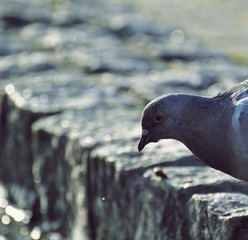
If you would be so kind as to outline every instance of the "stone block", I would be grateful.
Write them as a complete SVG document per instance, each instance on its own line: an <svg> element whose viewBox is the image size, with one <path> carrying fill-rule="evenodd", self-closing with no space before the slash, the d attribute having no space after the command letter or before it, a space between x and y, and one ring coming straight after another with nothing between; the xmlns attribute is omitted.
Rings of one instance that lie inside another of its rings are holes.
<svg viewBox="0 0 248 240"><path fill-rule="evenodd" d="M248 233L248 198L247 194L233 193L211 193L207 194L194 194L187 204L187 216L191 225L189 230L191 239L198 239L229 240L236 239L243 240L247 239Z"/></svg>
<svg viewBox="0 0 248 240"><path fill-rule="evenodd" d="M1 174L1 180L7 183L15 183L26 186L31 189L33 188L32 175L32 161L31 144L32 140L31 133L31 125L38 119L42 117L59 113L67 109L78 108L90 108L96 105L100 108L104 104L108 103L110 108L119 105L119 102L124 106L130 109L139 103L139 99L135 104L130 95L127 91L119 91L118 87L109 85L107 86L103 85L95 86L93 84L100 81L95 78L90 78L83 75L70 75L48 74L39 77L27 79L21 83L9 84L5 87L6 93L1 102L1 146L0 150ZM118 95L119 101L115 101ZM14 171L18 168L18 172Z"/></svg>
<svg viewBox="0 0 248 240"><path fill-rule="evenodd" d="M161 207L159 210L163 212L160 222L160 232L168 235L173 239L195 239L197 235L192 235L191 229L194 229L194 218L188 216L188 208L193 208L194 210L192 196L199 194L204 195L209 193L213 194L218 192L223 198L223 205L228 204L224 199L228 199L228 194L230 193L239 195L240 193L247 194L247 183L239 181L225 174L211 168L202 166L196 167L172 167L160 168L167 177L163 178L154 173L151 169L144 173L146 185L149 189L153 189L153 185L157 186L159 181L159 186L165 193L160 205ZM202 220L201 224L208 224L206 218L199 216ZM215 232L211 229L209 232L209 236L217 236ZM225 236L225 229L222 229L222 235ZM247 212L245 211L242 213L247 216ZM156 195L152 193L153 199ZM216 238L205 238L204 239L214 239ZM243 222L240 219L240 224ZM222 238L225 239L232 239L230 238ZM211 201L210 197L209 201Z"/></svg>
<svg viewBox="0 0 248 240"><path fill-rule="evenodd" d="M41 204L41 211L44 218L50 221L54 221L58 222L59 219L64 219L60 223L59 227L68 231L78 231L78 229L73 229L75 223L78 223L83 233L89 231L89 236L94 236L94 230L91 219L91 214L89 210L92 204L91 199L94 195L93 190L89 189L89 175L89 164L91 151L97 146L107 143L111 146L111 141L117 141L117 137L120 133L124 136L124 129L130 129L130 122L122 125L123 129L119 129L119 125L117 119L122 119L126 116L132 116L132 110L127 110L117 111L114 109L107 109L106 107L97 105L96 108L81 109L80 111L69 111L40 120L33 125L33 142L32 146L34 159L33 170L36 188L38 192ZM105 126L111 125L112 132ZM94 174L93 178L97 180L98 176ZM125 128L124 125L129 125L129 128ZM94 125L91 124L94 120Z"/></svg>

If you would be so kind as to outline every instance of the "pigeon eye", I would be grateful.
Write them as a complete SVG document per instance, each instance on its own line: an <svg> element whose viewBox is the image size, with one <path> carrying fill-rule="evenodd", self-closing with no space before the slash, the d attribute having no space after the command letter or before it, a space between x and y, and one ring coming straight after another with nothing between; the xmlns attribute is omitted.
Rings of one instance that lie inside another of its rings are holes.
<svg viewBox="0 0 248 240"><path fill-rule="evenodd" d="M155 114L153 118L154 122L159 123L163 122L164 118L164 115L157 113L159 114Z"/></svg>

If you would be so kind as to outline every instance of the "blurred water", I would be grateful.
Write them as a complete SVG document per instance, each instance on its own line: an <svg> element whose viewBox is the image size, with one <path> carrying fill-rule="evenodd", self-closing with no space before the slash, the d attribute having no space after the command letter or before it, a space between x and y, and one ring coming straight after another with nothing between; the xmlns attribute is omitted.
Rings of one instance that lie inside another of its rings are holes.
<svg viewBox="0 0 248 240"><path fill-rule="evenodd" d="M149 17L159 25L173 27L184 31L192 37L195 37L201 41L218 49L225 51L237 60L248 62L248 31L247 27L248 19L248 2L245 0L232 1L224 0L203 0L199 1L195 0L191 1L175 0L134 0L101 0L106 2L110 2L114 4L119 3L124 3L134 8L139 12Z"/></svg>

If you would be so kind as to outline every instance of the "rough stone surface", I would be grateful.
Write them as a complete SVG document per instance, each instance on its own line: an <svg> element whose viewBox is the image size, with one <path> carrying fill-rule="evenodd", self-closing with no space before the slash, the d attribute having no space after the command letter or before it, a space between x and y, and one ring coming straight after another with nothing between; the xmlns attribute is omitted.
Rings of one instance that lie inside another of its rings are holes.
<svg viewBox="0 0 248 240"><path fill-rule="evenodd" d="M163 199L164 203L162 208L163 214L163 218L161 221L162 231L169 233L172 238L177 239L194 239L194 237L190 236L191 229L191 225L194 220L187 215L187 205L193 194L205 194L219 192L237 192L247 194L247 183L243 183L216 170L205 167L167 167L162 169L169 179L161 179L164 184L164 188L167 194L165 199ZM150 179L156 180L158 177L150 170L143 175L154 184ZM223 238L227 240L232 238Z"/></svg>
<svg viewBox="0 0 248 240"><path fill-rule="evenodd" d="M145 104L159 95L171 92L183 92L193 94L213 95L248 77L247 67L235 63L224 54L216 50L207 48L198 41L189 37L180 38L181 33L169 26L162 28L156 25L145 16L124 6L107 4L101 1L64 1L60 4L56 1L14 1L0 0L1 8L0 19L0 55L0 180L6 188L6 197L9 201L0 199L0 211L2 220L10 218L13 222L12 226L20 233L20 237L3 228L3 234L6 239L33 239L32 234L39 232L42 239L121 239L156 239L160 240L189 239L247 239L247 200L248 188L246 184L208 167L194 157L186 147L177 141L169 140L149 145L142 154L136 151L140 132L140 114ZM25 208L26 220L19 225L6 208L15 205L15 212ZM26 229L28 223L31 230Z"/></svg>
<svg viewBox="0 0 248 240"><path fill-rule="evenodd" d="M33 127L33 153L35 161L33 165L33 172L36 185L39 195L41 203L41 211L44 217L49 220L56 221L59 219L68 220L60 222L60 228L65 229L73 229L75 218L83 224L79 227L89 229L90 225L85 222L85 218L89 213L85 212L85 206L91 203L87 189L88 181L87 182L89 156L94 147L105 142L113 141L109 134L109 129L103 129L109 123L112 127L112 135L118 133L118 128L116 119L121 118L132 112L126 110L121 113L117 113L106 109L106 106L97 105L96 109L91 108L78 112L66 112L61 115L57 115L37 122ZM54 172L51 177L47 176L47 172ZM94 120L94 126L90 123ZM53 170L56 165L56 171ZM81 210L81 214L77 213ZM123 135L123 130L120 130Z"/></svg>
<svg viewBox="0 0 248 240"><path fill-rule="evenodd" d="M243 240L247 239L248 232L248 218L247 214L248 210L248 200L247 195L235 193L211 193L209 194L197 194L193 195L191 200L188 203L189 210L188 208L189 219L193 221L191 221L192 226L190 230L190 235L192 239L200 238L201 239L238 239Z"/></svg>

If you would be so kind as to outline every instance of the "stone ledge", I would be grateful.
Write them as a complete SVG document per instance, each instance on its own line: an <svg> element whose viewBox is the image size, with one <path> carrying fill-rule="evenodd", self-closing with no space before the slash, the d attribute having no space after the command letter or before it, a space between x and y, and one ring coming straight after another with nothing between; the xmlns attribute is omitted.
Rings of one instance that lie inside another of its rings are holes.
<svg viewBox="0 0 248 240"><path fill-rule="evenodd" d="M194 204L191 199L193 195L201 193L203 195L210 193L223 192L222 196L228 195L230 193L237 194L241 192L247 195L247 183L241 182L235 179L208 167L167 167L162 169L170 178L166 179L156 176L152 170L147 171L144 175L146 183L145 185L150 189L151 198L158 198L155 194L151 193L152 187L150 186L159 186L164 192L164 197L161 202L159 211L163 212L161 221L159 222L160 226L160 231L168 234L173 239L195 239L197 232L194 236L194 219L187 214L189 208L195 208L190 204ZM240 216L247 215L247 211L241 211ZM209 229L209 236L216 234ZM206 197L207 202L211 203L212 199ZM201 223L205 224L204 216ZM223 229L223 235L225 234L225 230ZM240 224L243 222L240 218ZM225 201L223 201L223 205L225 205ZM227 237L225 239L233 239ZM205 239L210 239L206 237Z"/></svg>
<svg viewBox="0 0 248 240"><path fill-rule="evenodd" d="M68 1L66 5L70 11L65 11L63 4L57 4L55 10L49 5L37 0L41 10L27 1L16 3L2 4L1 15L3 20L0 27L5 34L1 36L0 55L4 56L0 63L0 75L8 85L4 94L0 83L1 118L0 127L0 180L5 183L10 195L21 208L33 207L32 225L42 220L41 228L56 231L71 239L76 235L84 239L172 239L194 239L200 236L207 239L206 232L215 239L220 235L227 240L231 240L235 236L242 238L247 234L247 214L246 207L247 185L228 176L205 166L200 162L180 143L173 141L164 141L146 148L144 153L138 153L136 148L140 132L139 119L144 103L159 95L171 92L183 92L196 94L211 95L230 86L235 82L247 78L248 72L246 67L236 65L223 54L206 48L194 40L183 37L182 42L173 44L173 29L160 28L142 16L119 7L101 4L96 7L92 1L84 1L83 5ZM222 208L227 204L231 213ZM15 27L10 31L4 31L10 27ZM195 215L200 217L194 221ZM24 9L25 14L18 10Z"/></svg>
<svg viewBox="0 0 248 240"><path fill-rule="evenodd" d="M138 153L136 149L140 129L135 127L138 118L131 110L125 111L115 111L115 109L99 109L98 107L93 111L85 110L80 112L70 111L46 118L41 119L33 125L33 153L34 159L33 171L36 181L36 185L41 201L41 207L43 215L48 219L66 219L71 218L68 214L68 208L73 205L75 209L70 211L70 215L76 217L76 213L80 207L76 202L75 197L79 190L86 193L83 206L88 210L88 214L89 222L85 225L92 231L90 235L99 236L100 232L107 231L106 227L94 214L101 214L105 218L110 214L95 208L95 201L99 202L98 193L99 189L101 198L102 199L108 198L106 187L112 192L111 186L119 189L118 182L123 185L125 181L131 181L133 174L139 174L136 176L141 176L146 169L160 165L179 165L183 166L192 165L202 165L199 161L192 157L189 151L181 144L175 141L170 141L166 142L168 149L163 148L165 143L154 145L147 151L147 155ZM121 129L118 120L128 116L129 120L122 124ZM161 157L157 158L152 157L156 149L161 153ZM114 193L114 199L119 197L125 199L121 193ZM45 177L47 172L53 172L52 178ZM91 128L91 119L95 120L94 130ZM74 186L75 184L79 187L68 189L66 186ZM58 209L48 207L53 205L61 207ZM117 234L117 231L105 236L114 237L110 234ZM103 127L111 124L111 129ZM64 185L58 184L63 179ZM53 162L57 162L55 170ZM66 196L62 193L67 190ZM66 121L68 126L63 126ZM116 219L119 215L116 212ZM56 204L57 200L61 204ZM118 211L122 211L120 207ZM69 195L72 196L69 200ZM133 128L132 132L129 131Z"/></svg>
<svg viewBox="0 0 248 240"><path fill-rule="evenodd" d="M90 109L78 112L72 111L42 119L34 124L33 129L33 153L34 159L33 172L39 197L41 201L41 210L45 219L54 221L60 219L68 219L62 222L60 227L64 229L71 229L74 223L75 218L80 217L77 213L81 208L84 216L88 214L85 207L85 203L89 198L88 193L85 198L87 191L87 164L90 152L97 146L106 143L110 141L116 141L114 135L118 135L117 123L115 117L125 116L131 112L129 110L120 114L110 110L108 115L107 111L99 108L94 111ZM89 230L89 226L85 219L77 219L81 223L81 228L85 228ZM102 127L109 123L112 127L112 133ZM47 177L47 172L53 172L52 177ZM91 120L95 120L95 126L91 125ZM79 203L77 198L82 198ZM123 134L123 128L119 132ZM57 208L52 206L59 206ZM71 223L69 226L67 222ZM81 192L80 196L77 195ZM67 124L65 127L65 121Z"/></svg>
<svg viewBox="0 0 248 240"><path fill-rule="evenodd" d="M191 224L190 235L191 239L197 239L195 238L206 239L236 239L243 240L247 239L248 233L248 196L243 194L235 193L212 193L210 194L194 194L190 200L187 205L187 211L189 220Z"/></svg>
<svg viewBox="0 0 248 240"><path fill-rule="evenodd" d="M52 130L48 140L44 135L39 136L37 146L42 149L38 152L34 152L35 160L34 168L39 169L44 180L40 182L36 177L35 179L42 203L47 199L47 206L42 208L48 220L57 220L63 216L72 224L75 216L66 214L72 205L70 212L75 214L79 209L75 199L75 193L87 192L86 206L90 207L89 217L94 228L96 239L103 235L110 238L119 236L119 232L129 238L133 236L138 239L152 236L161 238L165 235L172 239L176 236L178 239L185 234L183 214L179 212L171 214L171 220L166 219L165 210L161 213L157 213L157 209L166 199L167 190L162 190L160 185L156 191L144 181L140 174L148 168L158 166L168 158L168 163L162 163L169 167L161 168L174 184L181 184L182 178L184 179L182 188L175 188L175 193L180 195L176 198L168 199L168 202L173 202L167 209L172 209L174 203L184 206L179 200L182 196L188 198L193 192L238 191L243 189L233 180L227 177L227 180L234 181L234 185L229 186L228 182L222 183L223 179L226 179L226 175L210 171L202 172L203 167L189 168L170 168L169 165L181 158L189 157L187 150L177 144L167 143L151 146L147 153L142 155L135 153L138 130L136 137L126 138L126 134L131 127L124 128L118 133L119 126L113 117L111 122L100 121L99 129L109 123L113 128L113 134L106 130L109 136L101 142L101 137L105 135L105 131L91 135L93 129L87 128L85 123L84 127L88 130L84 131L79 125L86 118L79 114L78 128L72 126L77 118L72 113L70 121L64 112L61 117L57 116L42 119L34 125L34 129L40 124L40 131L45 133L47 126ZM68 129L75 137L73 146L79 148L78 157L70 158L76 154L75 150L69 151L67 147L67 133ZM86 171L86 182L87 189L80 190L81 185L85 176L76 177L76 181L71 179L71 175L77 175L76 171ZM158 230L154 225L157 220L152 218L153 213L161 219ZM80 155L86 155L84 166L77 168L75 162L83 164ZM131 199L135 199L128 212L125 205ZM48 168L44 168L37 163L44 162L52 165ZM68 192L69 186L74 186L74 194ZM162 157L156 158L152 157L155 151ZM119 225L115 225L121 215L123 219ZM77 145L78 140L82 144L83 152ZM48 172L53 173L50 180L46 177ZM69 168L68 160L75 161ZM150 225L149 231L144 230L146 225ZM49 122L49 119L59 119L59 121ZM91 119L96 119L96 115L89 115ZM41 191L48 186L49 192ZM154 196L155 200L151 197L151 192L155 191ZM46 155L48 151L52 151L51 156ZM157 190L162 198L157 198ZM107 216L111 218L110 222L106 221ZM133 217L135 222L129 226ZM199 189L207 185L204 191ZM176 233L172 232L176 224ZM79 130L81 135L81 141L78 135ZM65 155L69 159L63 161ZM148 187L143 194L142 189ZM116 229L109 228L112 224ZM84 149L94 149L92 152ZM132 148L128 145L133 142ZM170 147L164 150L163 146ZM132 228L137 225L136 231ZM217 180L212 178L217 175ZM123 230L123 225L128 227ZM74 167L74 173L70 172ZM105 110L100 113L106 114ZM42 148L45 142L46 147ZM149 161L154 158L154 162ZM108 186L108 191L104 190ZM54 200L52 196L57 196ZM54 208L54 204L59 208ZM33 140L35 145L35 136ZM175 225L171 226L173 221Z"/></svg>
<svg viewBox="0 0 248 240"><path fill-rule="evenodd" d="M192 226L188 219L186 206L193 194L221 192L241 192L248 194L247 185L224 174L205 166L199 161L181 144L175 141L163 141L157 144L152 144L148 146L143 154L137 152L136 146L141 129L137 125L139 119L136 108L128 104L116 110L115 103L110 99L116 95L111 86L105 86L99 93L106 91L110 93L104 102L100 97L101 104L99 106L98 95L91 104L85 106L82 102L81 108L70 111L65 108L71 99L69 94L60 105L51 103L48 109L42 110L38 121L29 121L33 118L26 118L28 126L20 132L23 133L32 129L30 143L33 158L32 167L29 181L34 181L40 203L43 221L56 222L52 226L64 234L78 232L86 235L87 230L92 239L99 239L103 236L110 239L114 239L122 233L123 239L128 238L142 239L147 238L170 239L189 239L193 233L187 231ZM17 111L24 112L30 109L31 117L38 112L33 108L32 99L23 107L8 104L12 115ZM62 90L65 83L58 83L56 90L51 87L51 93ZM43 91L36 92L34 87L34 99L42 95ZM18 87L14 91L24 93L26 88ZM81 85L74 82L72 89L76 89ZM131 104L135 95L129 95ZM12 96L8 96L8 101L12 102ZM127 97L125 90L122 95ZM50 113L57 113L49 117ZM13 124L20 124L14 120ZM171 208L177 210L171 212ZM72 104L68 106L79 106Z"/></svg>

